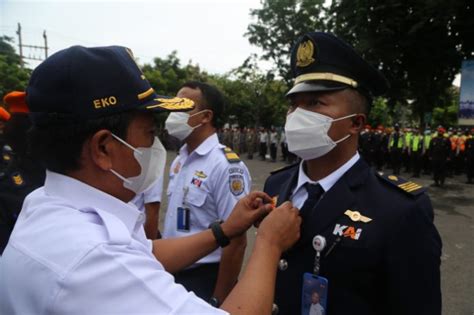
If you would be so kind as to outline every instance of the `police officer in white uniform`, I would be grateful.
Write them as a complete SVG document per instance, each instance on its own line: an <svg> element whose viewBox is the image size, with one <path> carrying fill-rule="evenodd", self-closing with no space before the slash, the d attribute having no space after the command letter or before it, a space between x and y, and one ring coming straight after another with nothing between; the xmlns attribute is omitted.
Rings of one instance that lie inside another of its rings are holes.
<svg viewBox="0 0 474 315"><path fill-rule="evenodd" d="M271 211L270 197L262 192L254 192L241 199L226 222L213 224L210 229L189 237L170 240L147 240L141 222L144 214L129 202L135 195L143 192L163 173L166 153L156 134L152 111L192 109L193 102L185 99L160 97L156 94L135 62L131 50L117 46L89 48L74 46L53 54L34 70L26 91L33 124L31 141L34 154L47 168L45 185L27 196L0 264L0 314L266 314L271 310L278 257L298 239L300 221L297 210L288 203ZM254 249L242 278L221 306L222 310L215 308L174 282L171 274L188 266L238 236L268 213L260 226Z"/></svg>
<svg viewBox="0 0 474 315"><path fill-rule="evenodd" d="M144 226L145 233L148 239L154 239L161 238L161 234L158 228L159 212L161 204L163 188L163 176L162 176L142 193L136 195L131 201L145 216L142 223Z"/></svg>
<svg viewBox="0 0 474 315"><path fill-rule="evenodd" d="M184 84L177 93L177 97L185 97L194 101L196 108L189 112L171 113L165 124L169 134L185 142L178 155L171 165L167 192L168 200L168 208L165 216L163 238L171 238L188 236L207 229L211 223L218 221L226 221L237 201L250 191L251 181L248 169L235 153L218 142L217 132L224 107L223 98L218 89L205 83L192 81ZM241 268L247 240L244 235L234 240L226 248L217 250L197 262L188 269L175 274L176 282L183 284L186 288L205 300L209 300L216 306L223 301L236 282Z"/></svg>

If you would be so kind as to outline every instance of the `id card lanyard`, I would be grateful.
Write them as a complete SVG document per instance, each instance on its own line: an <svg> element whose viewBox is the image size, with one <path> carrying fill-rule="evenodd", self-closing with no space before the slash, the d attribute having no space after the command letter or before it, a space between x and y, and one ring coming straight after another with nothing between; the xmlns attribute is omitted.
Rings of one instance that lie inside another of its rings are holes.
<svg viewBox="0 0 474 315"><path fill-rule="evenodd" d="M328 287L328 279L319 275L320 269L321 252L323 251L326 246L326 239L320 235L316 235L311 242L315 251L316 251L314 260L313 271L312 273L307 272L303 274L303 279L301 309L301 314L306 315L312 312L318 314L326 314L327 307Z"/></svg>
<svg viewBox="0 0 474 315"><path fill-rule="evenodd" d="M189 187L185 186L184 188L183 186L183 197L181 206L177 208L177 230L183 232L189 232L190 230L190 210L188 206L186 201L187 195L189 191Z"/></svg>

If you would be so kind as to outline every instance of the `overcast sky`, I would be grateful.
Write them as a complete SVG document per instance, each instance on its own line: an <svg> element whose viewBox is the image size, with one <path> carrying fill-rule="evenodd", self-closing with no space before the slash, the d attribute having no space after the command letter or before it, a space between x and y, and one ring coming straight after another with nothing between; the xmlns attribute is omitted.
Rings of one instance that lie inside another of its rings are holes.
<svg viewBox="0 0 474 315"><path fill-rule="evenodd" d="M43 30L46 30L50 54L61 49L77 44L87 46L124 45L132 49L140 63L151 62L154 57L165 57L174 50L178 50L178 56L184 64L191 60L210 73L223 73L241 65L244 60L252 53L260 53L260 49L250 45L244 34L251 19L249 13L251 8L261 8L260 0L172 0L136 1L88 1L82 0L40 1L0 0L0 34L13 37L18 50L17 23L21 23L23 44L34 45L43 45ZM42 56L42 52L38 50L25 49L24 55ZM34 67L38 62L31 61L29 66Z"/></svg>

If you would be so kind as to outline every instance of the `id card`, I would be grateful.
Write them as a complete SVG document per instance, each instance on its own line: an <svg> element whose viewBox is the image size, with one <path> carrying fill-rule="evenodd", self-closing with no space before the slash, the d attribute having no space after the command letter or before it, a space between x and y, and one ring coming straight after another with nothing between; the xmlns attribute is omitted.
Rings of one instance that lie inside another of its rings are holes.
<svg viewBox="0 0 474 315"><path fill-rule="evenodd" d="M178 207L177 210L177 229L178 231L189 232L190 230L190 209L188 208Z"/></svg>
<svg viewBox="0 0 474 315"><path fill-rule="evenodd" d="M302 296L302 300L301 315L326 315L327 304L328 286L328 281L325 277L317 276L311 273L304 273L303 278Z"/></svg>

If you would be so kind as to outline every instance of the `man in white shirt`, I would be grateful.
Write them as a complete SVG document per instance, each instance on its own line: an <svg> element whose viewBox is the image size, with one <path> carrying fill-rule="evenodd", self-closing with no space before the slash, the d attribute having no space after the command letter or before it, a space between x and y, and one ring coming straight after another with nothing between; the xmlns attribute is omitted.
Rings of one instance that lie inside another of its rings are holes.
<svg viewBox="0 0 474 315"><path fill-rule="evenodd" d="M186 113L171 113L165 124L169 134L177 137L185 143L181 148L178 155L171 165L167 192L168 200L168 208L165 217L163 239L189 236L207 229L212 222L227 220L237 202L251 190L251 179L247 167L231 149L219 143L216 132L224 110L224 101L221 93L216 87L201 82L192 81L184 83L177 94L178 97L184 97L193 100L196 108ZM246 248L246 239L245 235L234 240L224 249L219 249L201 259L187 269L175 274L175 280L200 297L217 305L223 301L237 281ZM179 115L188 115L182 121Z"/></svg>
<svg viewBox="0 0 474 315"><path fill-rule="evenodd" d="M118 46L88 48L75 45L52 55L34 70L26 91L33 124L32 135L32 150L47 169L45 185L31 193L26 199L0 264L0 314L212 314L261 314L270 312L278 258L299 236L299 219L295 208L289 203L270 212L269 196L261 192L254 192L241 199L226 222L213 224L210 229L189 237L170 240L146 240L142 224L144 214L129 202L135 195L143 192L162 175L166 156L163 146L155 136L155 125L152 112L167 110L191 110L194 103L187 99L161 97L156 94L135 62L129 49ZM169 273L180 270L244 233L251 224L267 214L260 226L253 253L242 278L221 306L223 310L214 308L177 284Z"/></svg>
<svg viewBox="0 0 474 315"><path fill-rule="evenodd" d="M163 184L163 175L158 180L142 193L136 195L131 201L139 210L145 214L145 218L143 223L144 227L145 233L148 239L155 240L153 239L161 238L161 234L158 228L159 214L160 207L162 198Z"/></svg>
<svg viewBox="0 0 474 315"><path fill-rule="evenodd" d="M265 128L262 127L259 132L259 143L260 147L259 148L261 159L263 162L266 158L267 152L267 148L269 137L268 133Z"/></svg>

